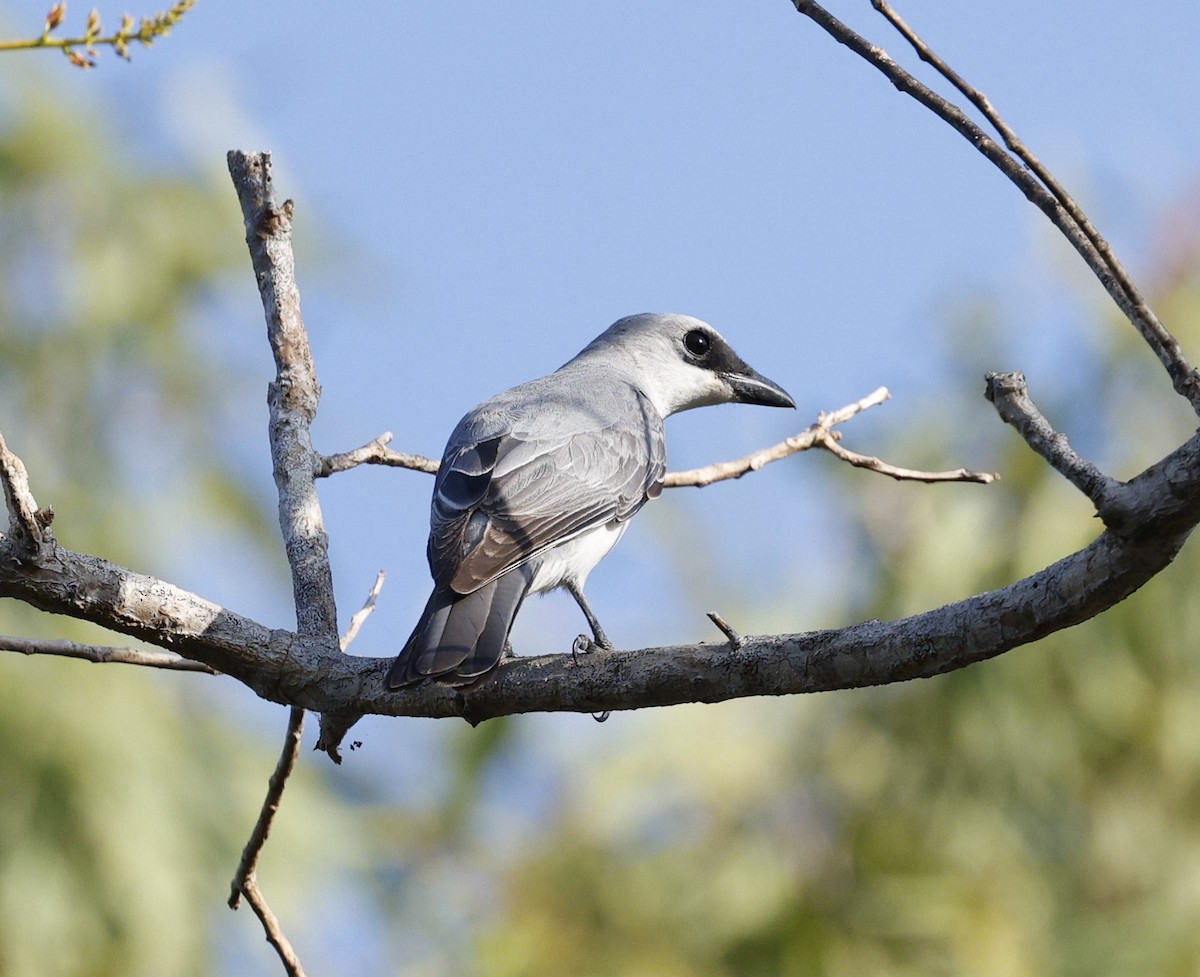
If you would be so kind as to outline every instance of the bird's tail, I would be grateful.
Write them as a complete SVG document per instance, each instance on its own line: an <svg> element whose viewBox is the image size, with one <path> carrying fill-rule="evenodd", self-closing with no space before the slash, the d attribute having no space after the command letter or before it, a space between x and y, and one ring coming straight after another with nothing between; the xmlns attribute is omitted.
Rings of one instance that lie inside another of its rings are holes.
<svg viewBox="0 0 1200 977"><path fill-rule="evenodd" d="M443 587L436 588L430 597L415 629L389 671L386 680L388 688L395 689L432 677L451 685L468 685L491 671L501 660L514 618L527 592L531 577L525 567L516 567L469 594L462 595Z"/></svg>

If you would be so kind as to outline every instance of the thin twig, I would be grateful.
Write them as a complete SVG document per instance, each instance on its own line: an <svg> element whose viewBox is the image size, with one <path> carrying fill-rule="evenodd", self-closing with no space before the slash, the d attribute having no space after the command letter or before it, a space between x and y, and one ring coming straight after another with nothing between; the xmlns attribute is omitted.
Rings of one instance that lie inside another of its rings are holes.
<svg viewBox="0 0 1200 977"><path fill-rule="evenodd" d="M879 387L869 395L832 412L822 412L815 423L805 430L776 444L731 461L714 463L697 469L668 473L664 479L664 488L705 487L720 481L739 478L768 464L816 447L822 447L855 466L875 471L897 479L927 482L957 481L983 483L994 481L999 476L960 469L943 472L925 472L894 466L875 458L858 454L834 445L837 436L831 433L832 428L889 399L891 395L886 387ZM392 436L389 432L357 449L321 458L316 469L318 478L362 464L384 464L435 474L439 463L424 457L391 451L385 447Z"/></svg>
<svg viewBox="0 0 1200 977"><path fill-rule="evenodd" d="M268 789L252 834L244 849L236 872L231 883L231 891L228 903L231 908L237 909L246 879L255 873L262 848L269 835L287 781L298 759L302 737L305 710L294 706L289 709L289 718L282 749L268 784Z"/></svg>
<svg viewBox="0 0 1200 977"><path fill-rule="evenodd" d="M726 637L729 641L731 646L731 650L735 652L741 649L744 642L743 636L732 627L718 612L711 611L706 614L712 622Z"/></svg>
<svg viewBox="0 0 1200 977"><path fill-rule="evenodd" d="M823 436L818 438L816 445L851 465L879 473L900 481L916 481L926 483L951 482L965 482L981 484L989 484L999 479L1000 475L993 473L975 472L961 468L947 471L924 471L894 466L875 457L857 453L843 447L831 433L826 432Z"/></svg>
<svg viewBox="0 0 1200 977"><path fill-rule="evenodd" d="M268 940L276 950L289 975L303 977L304 971L290 943L284 934L278 920L269 908L258 887L256 873L257 863L269 834L287 781L298 759L302 737L305 710L294 706L289 709L289 719L284 744L274 770L269 780L267 793L251 836L245 847L233 880L228 905L235 910L239 907L241 896L245 895L262 924Z"/></svg>
<svg viewBox="0 0 1200 977"><path fill-rule="evenodd" d="M362 625L375 608L377 599L387 575L385 570L380 570L364 604L353 616L346 632L341 639L340 644L341 650L344 652L355 638Z"/></svg>
<svg viewBox="0 0 1200 977"><path fill-rule="evenodd" d="M278 919L271 910L259 888L256 875L252 873L243 881L243 893L262 925L268 941L276 951L289 977L307 977L297 954L284 933Z"/></svg>
<svg viewBox="0 0 1200 977"><path fill-rule="evenodd" d="M185 13L195 4L195 0L180 0L167 11L136 22L132 16L125 14L119 29L108 36L103 34L98 10L93 9L88 18L84 35L73 37L53 37L52 32L61 25L66 12L66 3L57 3L52 6L46 18L43 33L36 38L16 40L0 40L0 51L47 49L58 48L76 66L82 68L96 67L97 47L110 46L122 59L130 60L129 46L132 41L149 48L156 39L166 36ZM87 54L80 54L78 49L83 49Z"/></svg>
<svg viewBox="0 0 1200 977"><path fill-rule="evenodd" d="M317 478L348 470L363 464L375 464L420 471L435 475L439 467L438 461L426 457L398 452L386 447L393 437L392 432L386 432L374 440L356 449L328 456L318 456L314 474Z"/></svg>
<svg viewBox="0 0 1200 977"><path fill-rule="evenodd" d="M1128 291L1107 245L1100 246L1092 239L1103 240L1098 234L1089 235L1064 204L1021 159L1009 152L992 138L960 108L929 88L900 66L881 48L869 42L812 0L791 0L796 11L812 20L832 37L879 70L899 91L912 97L956 130L1007 177L1036 206L1047 216L1079 254L1126 317L1142 336L1166 369L1175 390L1190 401L1195 411L1200 412L1200 373L1191 366L1178 343L1136 292Z"/></svg>
<svg viewBox="0 0 1200 977"><path fill-rule="evenodd" d="M913 480L925 482L940 482L949 481L987 483L994 481L999 476L958 469L953 471L927 472L893 466L879 459L849 451L837 443L838 435L830 428L847 421L863 411L886 401L891 396L886 387L880 387L869 395L836 411L820 414L816 423L805 430L783 441L736 460L718 463L683 472L668 473L664 480L664 487L672 488L688 486L703 487L723 480L739 478L770 463L816 447L823 448L850 464L887 475L898 480Z"/></svg>
<svg viewBox="0 0 1200 977"><path fill-rule="evenodd" d="M703 487L720 481L739 478L752 471L756 471L768 464L815 447L822 436L833 426L847 421L858 414L889 399L891 395L886 387L879 387L866 397L832 412L819 414L817 421L807 429L778 443L735 460L715 463L697 469L667 473L664 479L664 488L691 487Z"/></svg>
<svg viewBox="0 0 1200 977"><path fill-rule="evenodd" d="M30 655L44 655L73 658L98 663L118 663L172 670L204 673L214 675L222 674L208 665L169 652L153 651L128 647L113 647L83 644L65 640L44 640L0 635L0 650Z"/></svg>
<svg viewBox="0 0 1200 977"><path fill-rule="evenodd" d="M1033 154L992 104L986 94L968 82L929 46L885 0L871 0L873 7L885 17L910 44L921 59L929 64L945 78L979 110L1002 138L1007 148L1023 162L1058 200L1101 255L1121 287L1135 304L1143 308L1148 317L1153 315L1140 293L1115 255L1107 241L1098 231L1074 198L1041 161Z"/></svg>

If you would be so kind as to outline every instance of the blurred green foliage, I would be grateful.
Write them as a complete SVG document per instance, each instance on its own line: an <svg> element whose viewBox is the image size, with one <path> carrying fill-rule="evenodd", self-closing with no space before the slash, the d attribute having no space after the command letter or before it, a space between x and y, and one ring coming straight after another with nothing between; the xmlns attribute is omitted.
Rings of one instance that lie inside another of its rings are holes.
<svg viewBox="0 0 1200 977"><path fill-rule="evenodd" d="M26 460L37 499L59 513L54 527L62 544L144 569L162 554L153 529L180 509L251 541L274 540L272 508L253 497L217 442L222 375L234 369L198 337L197 324L229 271L249 275L234 195L188 172L157 173L108 141L97 126L46 92L0 112L0 423L11 448ZM234 918L224 906L230 877L258 810L277 747L274 735L247 735L222 720L211 678L0 654L0 976L166 977L215 973L213 920L261 939L249 910ZM275 837L263 867L280 888L330 861L311 853L287 871L288 854L330 814L323 790L305 770L289 790L297 809ZM114 643L114 635L0 601L0 632Z"/></svg>

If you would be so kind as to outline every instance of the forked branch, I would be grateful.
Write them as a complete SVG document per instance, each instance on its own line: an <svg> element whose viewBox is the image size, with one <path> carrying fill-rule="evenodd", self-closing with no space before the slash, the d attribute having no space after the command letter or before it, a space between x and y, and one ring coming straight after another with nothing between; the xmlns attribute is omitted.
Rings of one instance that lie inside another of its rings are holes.
<svg viewBox="0 0 1200 977"><path fill-rule="evenodd" d="M927 472L895 466L876 458L849 451L838 444L838 434L832 430L834 426L845 423L861 412L885 402L891 396L886 387L880 387L865 397L835 411L820 414L816 422L807 429L776 444L753 452L739 459L716 463L683 472L668 472L664 479L664 488L705 487L720 481L739 478L772 463L813 448L823 448L848 463L902 480L913 480L925 482L963 481L987 484L999 477L993 474L973 472L962 468L951 471ZM329 456L319 457L315 471L317 477L324 477L365 464L383 465L436 474L440 463L427 457L394 451L387 447L393 435L387 432L357 449Z"/></svg>

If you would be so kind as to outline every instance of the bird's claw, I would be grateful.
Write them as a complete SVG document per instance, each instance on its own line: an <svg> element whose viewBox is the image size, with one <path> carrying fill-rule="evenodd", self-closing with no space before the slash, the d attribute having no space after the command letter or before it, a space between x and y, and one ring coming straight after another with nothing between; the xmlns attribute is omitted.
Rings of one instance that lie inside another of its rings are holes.
<svg viewBox="0 0 1200 977"><path fill-rule="evenodd" d="M574 663L578 664L578 656L581 654L590 654L596 646L592 640L583 634L579 634L574 641L572 645L572 658Z"/></svg>

